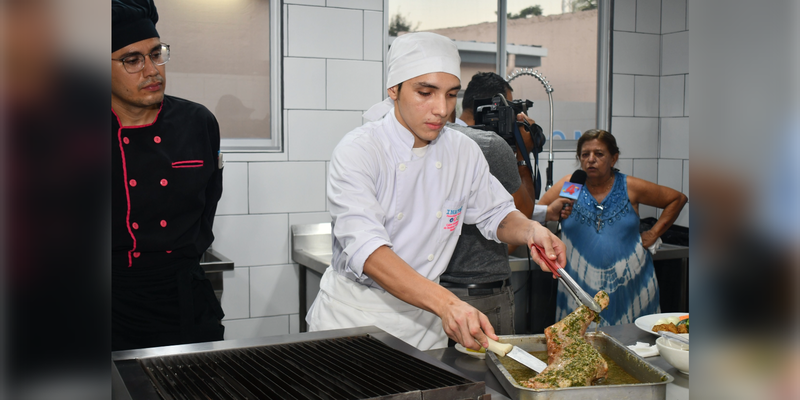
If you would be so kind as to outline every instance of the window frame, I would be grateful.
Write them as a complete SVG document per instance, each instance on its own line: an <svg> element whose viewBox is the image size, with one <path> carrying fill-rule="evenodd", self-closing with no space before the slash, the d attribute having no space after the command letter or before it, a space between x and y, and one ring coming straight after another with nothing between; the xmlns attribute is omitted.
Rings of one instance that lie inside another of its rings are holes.
<svg viewBox="0 0 800 400"><path fill-rule="evenodd" d="M596 128L611 131L611 89L612 85L611 66L610 62L611 58L612 42L611 33L612 29L611 22L611 16L613 12L613 0L598 0L597 57L596 108ZM507 11L507 0L497 0L497 20L498 32L496 40L497 46L497 52L496 69L497 73L505 78L504 72L507 66L507 45L506 41L507 21L506 15ZM573 151L577 145L577 140L560 140L553 143L553 152Z"/></svg>
<svg viewBox="0 0 800 400"><path fill-rule="evenodd" d="M612 30L613 0L598 0L597 56L596 109L596 128L611 131L611 102L612 94L611 54L613 45ZM497 22L498 30L496 40L497 46L495 67L498 74L505 78L504 72L507 65L507 45L506 41L507 35L507 0L497 0ZM577 140L559 140L553 144L553 152L573 151L577 144ZM389 0L383 0L384 18L384 42L387 48L391 41L388 33L389 23ZM385 82L388 62L387 52L384 52L383 58L384 66L384 80Z"/></svg>
<svg viewBox="0 0 800 400"><path fill-rule="evenodd" d="M277 0L269 0L269 28L270 36L269 40L270 70L269 78L270 86L269 98L270 102L270 139L253 139L221 138L220 145L220 150L228 156L242 155L239 157L228 157L229 159L234 158L238 161L247 159L248 155L263 154L285 154L283 130L282 86L283 28L283 1Z"/></svg>

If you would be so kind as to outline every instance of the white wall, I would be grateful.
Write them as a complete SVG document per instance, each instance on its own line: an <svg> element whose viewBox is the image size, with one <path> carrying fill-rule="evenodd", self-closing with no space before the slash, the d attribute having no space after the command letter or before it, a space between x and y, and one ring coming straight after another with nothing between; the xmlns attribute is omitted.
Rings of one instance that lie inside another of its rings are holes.
<svg viewBox="0 0 800 400"><path fill-rule="evenodd" d="M214 226L214 248L234 261L235 270L224 274L223 308L225 312L226 339L234 339L295 333L299 331L298 267L291 259L290 238L291 226L295 224L330 222L325 195L325 185L330 154L343 135L362 124L361 113L383 98L383 0L296 0L283 2L283 80L284 152L279 154L225 154L224 189Z"/></svg>
<svg viewBox="0 0 800 400"><path fill-rule="evenodd" d="M612 93L612 132L617 139L621 152L619 167L622 172L681 191L688 196L689 140L689 128L685 94L688 74L688 20L686 0L615 0L615 11L613 16ZM642 217L659 216L661 211L647 206L642 206L639 211ZM688 203L675 224L689 226L689 208Z"/></svg>

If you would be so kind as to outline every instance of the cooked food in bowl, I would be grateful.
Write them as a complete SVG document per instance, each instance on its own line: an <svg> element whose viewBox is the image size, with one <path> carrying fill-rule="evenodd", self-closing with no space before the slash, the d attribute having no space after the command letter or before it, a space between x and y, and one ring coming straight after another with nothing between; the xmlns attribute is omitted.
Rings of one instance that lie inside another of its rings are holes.
<svg viewBox="0 0 800 400"><path fill-rule="evenodd" d="M581 304L577 309L562 320L544 330L547 341L548 359L548 366L539 375L519 383L523 386L536 389L559 388L574 386L588 386L598 379L607 377L608 371L608 365L598 351L584 339L584 333L591 322L597 318L597 314ZM609 301L608 294L604 291L600 291L593 297L604 310L608 305Z"/></svg>
<svg viewBox="0 0 800 400"><path fill-rule="evenodd" d="M678 334L685 333L689 333L689 316L687 315L679 318L675 317L663 318L658 320L652 329L653 332L666 331Z"/></svg>

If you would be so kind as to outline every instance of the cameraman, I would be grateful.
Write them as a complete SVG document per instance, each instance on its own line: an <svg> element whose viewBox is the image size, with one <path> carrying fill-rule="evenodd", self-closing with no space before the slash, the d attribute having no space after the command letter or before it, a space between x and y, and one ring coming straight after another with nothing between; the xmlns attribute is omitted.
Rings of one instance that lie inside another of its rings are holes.
<svg viewBox="0 0 800 400"><path fill-rule="evenodd" d="M461 299L485 314L499 335L514 334L514 294L510 282L511 271L508 261L509 245L485 239L474 225L465 224L445 273L440 278L440 284L448 289ZM462 104L463 110L460 120L455 118L455 111L450 117L451 122L446 125L463 133L479 145L489 165L490 171L513 197L516 207L526 216L542 223L546 220L558 220L560 213L564 219L569 216L571 209L569 199L560 198L549 206L534 206L535 192L531 172L524 163L522 153L514 146L510 146L498 133L471 128L465 125L476 125L473 112L475 99L491 98L499 93L503 93L508 101L512 101L512 88L503 78L494 73L476 73L467 87ZM527 150L533 149L534 142L529 132L521 127L521 133ZM521 112L516 120L535 123Z"/></svg>

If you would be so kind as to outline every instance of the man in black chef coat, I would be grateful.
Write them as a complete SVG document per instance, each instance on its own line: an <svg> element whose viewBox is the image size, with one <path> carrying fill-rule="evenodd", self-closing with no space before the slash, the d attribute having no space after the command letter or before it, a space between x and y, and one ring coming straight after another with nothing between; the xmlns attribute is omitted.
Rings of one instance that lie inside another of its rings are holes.
<svg viewBox="0 0 800 400"><path fill-rule="evenodd" d="M222 192L222 167L219 157L219 126L213 114L202 105L165 94L165 65L169 59L169 46L161 42L155 26L159 16L152 0L112 0L112 330L112 350L117 350L219 340L223 339L224 328L221 323L224 314L210 284L199 264L200 257L213 241L212 225L218 201Z"/></svg>

